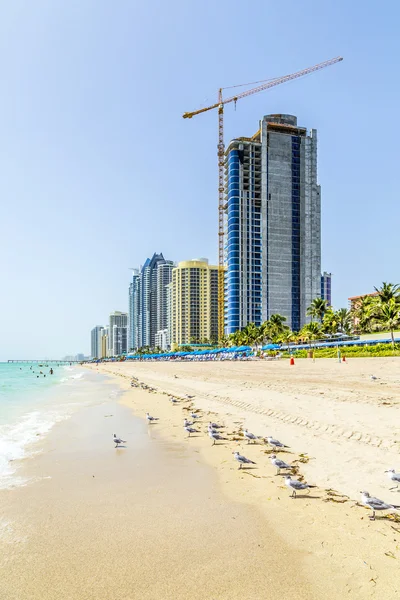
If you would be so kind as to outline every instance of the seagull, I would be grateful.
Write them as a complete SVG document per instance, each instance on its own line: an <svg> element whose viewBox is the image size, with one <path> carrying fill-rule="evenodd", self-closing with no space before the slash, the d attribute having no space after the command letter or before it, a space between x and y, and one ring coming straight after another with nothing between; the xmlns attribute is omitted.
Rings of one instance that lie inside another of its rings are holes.
<svg viewBox="0 0 400 600"><path fill-rule="evenodd" d="M191 417L194 419L199 418L202 416L196 413L191 413Z"/></svg>
<svg viewBox="0 0 400 600"><path fill-rule="evenodd" d="M215 445L215 442L220 440L222 440L220 441L228 439L223 437L222 436L212 429L208 429L208 433L209 437L213 440L213 445Z"/></svg>
<svg viewBox="0 0 400 600"><path fill-rule="evenodd" d="M170 397L171 404L172 403L179 403L178 399L177 399L174 397Z"/></svg>
<svg viewBox="0 0 400 600"><path fill-rule="evenodd" d="M282 469L291 469L293 468L282 460L278 459L275 454L274 454L270 456L270 460L273 466L277 467L277 473L279 476L281 468Z"/></svg>
<svg viewBox="0 0 400 600"><path fill-rule="evenodd" d="M188 437L190 437L190 434L193 433L199 433L199 430L196 429L189 426L184 426L184 428L188 434Z"/></svg>
<svg viewBox="0 0 400 600"><path fill-rule="evenodd" d="M361 500L364 505L372 509L372 514L370 517L371 520L375 520L375 512L381 510L395 510L400 509L400 506L388 504L379 499L375 497L371 497L368 492L364 491L365 492L361 492Z"/></svg>
<svg viewBox="0 0 400 600"><path fill-rule="evenodd" d="M243 464L256 464L255 462L249 459L242 455L237 451L236 451L234 452L233 452L235 460L238 462L239 462L239 469L241 469Z"/></svg>
<svg viewBox="0 0 400 600"><path fill-rule="evenodd" d="M185 394L185 398L188 399L192 399L196 396L192 395Z"/></svg>
<svg viewBox="0 0 400 600"><path fill-rule="evenodd" d="M210 426L214 429L224 428L222 427L224 426L215 423L213 422L209 422L209 428Z"/></svg>
<svg viewBox="0 0 400 600"><path fill-rule="evenodd" d="M376 376L372 375L371 374L370 379L374 381L378 379Z"/></svg>
<svg viewBox="0 0 400 600"><path fill-rule="evenodd" d="M126 443L126 441L121 439L122 438L117 437L115 433L113 435L113 440L116 445L115 448L117 448L122 444Z"/></svg>
<svg viewBox="0 0 400 600"><path fill-rule="evenodd" d="M185 417L184 422L184 427L190 426L193 425L193 422L188 420Z"/></svg>
<svg viewBox="0 0 400 600"><path fill-rule="evenodd" d="M268 443L275 448L287 448L290 447L282 443L278 440L270 436L268 436L267 439Z"/></svg>
<svg viewBox="0 0 400 600"><path fill-rule="evenodd" d="M396 473L394 469L390 469L386 471L385 471L388 475L389 479L390 479L396 483L396 487L393 487L388 490L392 490L398 488L400 483L400 473Z"/></svg>
<svg viewBox="0 0 400 600"><path fill-rule="evenodd" d="M317 486L306 484L308 483L303 483L295 479L292 479L290 475L286 475L288 476L285 476L285 485L293 490L291 497L296 499L296 492L300 490L303 490L317 487Z"/></svg>
<svg viewBox="0 0 400 600"><path fill-rule="evenodd" d="M150 423L154 422L158 420L158 418L151 416L147 411L146 416L146 417L149 423Z"/></svg>
<svg viewBox="0 0 400 600"><path fill-rule="evenodd" d="M258 438L254 434L250 432L246 429L243 432L244 437L247 439L248 443L249 444L251 440L255 442Z"/></svg>

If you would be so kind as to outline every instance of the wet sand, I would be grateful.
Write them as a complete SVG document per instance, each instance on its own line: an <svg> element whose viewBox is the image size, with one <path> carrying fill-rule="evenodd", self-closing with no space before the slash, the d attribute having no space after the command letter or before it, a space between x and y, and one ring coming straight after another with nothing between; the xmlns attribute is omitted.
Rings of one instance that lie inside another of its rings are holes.
<svg viewBox="0 0 400 600"><path fill-rule="evenodd" d="M0 599L9 600L134 600L201 600L264 599L282 597L289 600L321 597L305 573L304 560L309 554L308 549L294 549L274 531L256 508L223 493L218 474L201 456L197 448L184 439L168 437L156 426L149 426L118 401L116 385L102 384L103 393L97 390L99 405L84 408L67 421L56 425L45 443L44 452L23 464L22 469L32 482L27 486L0 492ZM130 391L122 398L125 404L148 404L150 394L138 390ZM111 438L114 432L128 440L125 448L115 449ZM236 467L230 475L237 480Z"/></svg>

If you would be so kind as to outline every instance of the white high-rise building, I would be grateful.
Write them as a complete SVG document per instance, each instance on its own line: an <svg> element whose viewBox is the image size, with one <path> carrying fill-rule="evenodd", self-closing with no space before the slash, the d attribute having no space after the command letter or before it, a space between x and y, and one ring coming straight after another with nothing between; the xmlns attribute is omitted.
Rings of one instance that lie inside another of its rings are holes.
<svg viewBox="0 0 400 600"><path fill-rule="evenodd" d="M128 323L128 314L118 311L116 311L110 315L109 322L109 356L118 356L127 352Z"/></svg>
<svg viewBox="0 0 400 600"><path fill-rule="evenodd" d="M129 311L128 334L128 351L135 350L139 347L139 325L140 303L140 277L138 269L132 269L132 280L129 286Z"/></svg>
<svg viewBox="0 0 400 600"><path fill-rule="evenodd" d="M95 326L91 331L91 358L100 358L101 356L101 345L99 345L99 337L101 340L101 332L104 328L101 326Z"/></svg>

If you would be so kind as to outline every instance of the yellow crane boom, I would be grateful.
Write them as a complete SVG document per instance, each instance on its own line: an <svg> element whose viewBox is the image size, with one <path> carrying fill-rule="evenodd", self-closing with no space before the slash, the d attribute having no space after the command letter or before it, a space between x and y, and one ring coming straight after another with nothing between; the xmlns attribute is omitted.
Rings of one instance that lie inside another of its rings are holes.
<svg viewBox="0 0 400 600"><path fill-rule="evenodd" d="M224 111L224 105L233 102L236 104L237 100L257 93L317 71L342 61L343 57L337 57L300 71L274 79L262 82L258 86L225 99L223 97L222 92L224 88L220 88L218 92L218 102L210 106L193 111L184 113L183 118L191 118L197 115L214 109L218 109L218 213L218 238L219 260L218 293L218 336L220 340L224 332L224 306L225 302L224 277L224 180L225 150L223 130L224 123L223 119Z"/></svg>

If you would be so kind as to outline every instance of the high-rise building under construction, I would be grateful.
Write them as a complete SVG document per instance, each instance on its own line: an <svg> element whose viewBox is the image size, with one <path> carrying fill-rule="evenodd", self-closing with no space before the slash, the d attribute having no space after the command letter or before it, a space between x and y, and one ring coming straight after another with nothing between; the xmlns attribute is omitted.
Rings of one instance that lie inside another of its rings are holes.
<svg viewBox="0 0 400 600"><path fill-rule="evenodd" d="M244 327L251 322L259 325L273 314L278 313L284 315L292 329L299 330L307 320L306 311L312 300L321 294L321 212L320 187L317 183L317 132L313 129L309 134L306 128L298 126L295 115L265 115L260 124L259 131L251 138L238 138L231 141L226 151L227 217L226 333L231 333Z"/></svg>

